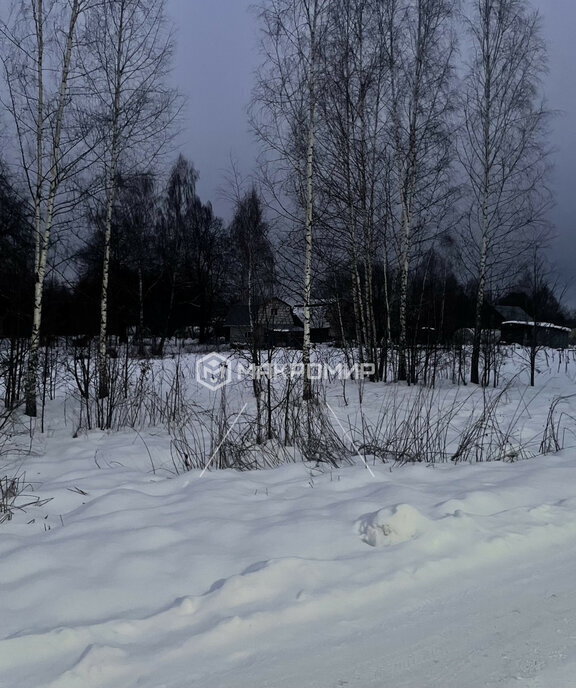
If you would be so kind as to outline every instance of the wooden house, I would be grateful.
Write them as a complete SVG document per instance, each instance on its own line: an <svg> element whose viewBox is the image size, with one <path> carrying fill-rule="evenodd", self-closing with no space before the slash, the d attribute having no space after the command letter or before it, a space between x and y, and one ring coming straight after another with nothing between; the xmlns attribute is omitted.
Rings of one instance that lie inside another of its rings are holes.
<svg viewBox="0 0 576 688"><path fill-rule="evenodd" d="M230 344L234 346L249 346L253 344L260 346L302 346L303 330L302 325L294 315L291 305L276 297L272 297L262 302L252 305L252 313L249 304L237 304L230 309L226 318L225 324Z"/></svg>

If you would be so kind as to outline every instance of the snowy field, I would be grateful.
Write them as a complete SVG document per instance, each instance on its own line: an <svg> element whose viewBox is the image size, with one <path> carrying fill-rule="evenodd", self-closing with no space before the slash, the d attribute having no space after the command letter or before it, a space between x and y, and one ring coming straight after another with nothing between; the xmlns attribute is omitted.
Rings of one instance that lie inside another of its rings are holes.
<svg viewBox="0 0 576 688"><path fill-rule="evenodd" d="M13 518L0 524L0 688L569 688L576 687L576 403L576 362L553 351L540 354L536 387L529 388L525 360L518 351L507 356L494 415L507 436L500 462L448 461L402 465L366 455L367 466L354 454L359 440L351 429L397 418L399 406L419 389L387 384L365 384L361 404L355 382L342 383L330 382L325 398L338 418L333 425L351 451L343 467L299 461L260 471L174 471L173 434L162 426L116 432L78 431L78 412L65 388L46 408L45 432L27 440L23 425L11 444L32 443L28 454L3 451L0 477L26 474L27 492L42 502L14 510ZM443 408L455 409L445 444L453 452L475 409L484 403L482 390L456 387L444 380L428 406L439 419ZM560 397L553 423L562 450L541 454L551 402ZM188 379L190 393L203 408L219 407L219 396ZM232 417L250 397L250 386L237 384L226 391ZM32 500L21 494L16 507Z"/></svg>

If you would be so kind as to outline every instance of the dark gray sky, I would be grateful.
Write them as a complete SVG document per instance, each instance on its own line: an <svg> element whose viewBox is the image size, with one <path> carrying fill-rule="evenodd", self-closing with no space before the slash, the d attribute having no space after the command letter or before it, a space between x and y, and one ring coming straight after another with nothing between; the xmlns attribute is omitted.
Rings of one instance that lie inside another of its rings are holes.
<svg viewBox="0 0 576 688"><path fill-rule="evenodd" d="M241 173L247 176L253 169L257 152L257 146L248 126L247 109L251 93L254 71L258 64L258 28L255 14L248 10L254 0L167 0L167 10L176 25L176 50L174 72L176 84L187 100L182 119L183 132L180 138L182 151L194 164L200 175L198 191L203 201L211 200L217 213L226 219L230 217L230 204L222 195L231 157L237 162Z"/></svg>
<svg viewBox="0 0 576 688"><path fill-rule="evenodd" d="M259 62L257 17L248 9L254 0L167 0L168 13L178 28L174 75L176 83L188 100L183 116L183 132L178 145L200 172L199 193L204 201L211 200L217 213L229 220L230 204L222 195L226 171L230 169L230 157L234 157L244 175L250 173L254 166L257 148L248 128L246 110L250 97L254 70ZM549 51L550 71L545 84L545 93L550 108L559 112L552 124L552 144L555 149L553 174L551 184L556 196L556 206L550 215L558 235L551 252L564 282L572 281L566 300L576 308L576 35L576 0L532 0L532 4L541 11Z"/></svg>
<svg viewBox="0 0 576 688"><path fill-rule="evenodd" d="M552 144L555 150L553 158L554 168L551 180L551 186L555 195L556 205L550 216L555 225L557 236L552 247L551 256L558 266L561 278L567 285L566 300L569 305L576 308L576 37L574 31L576 24L576 3L572 0L533 0L533 5L539 9L543 19L545 36L548 42L549 72L544 86L544 90L550 109L559 111L552 124Z"/></svg>

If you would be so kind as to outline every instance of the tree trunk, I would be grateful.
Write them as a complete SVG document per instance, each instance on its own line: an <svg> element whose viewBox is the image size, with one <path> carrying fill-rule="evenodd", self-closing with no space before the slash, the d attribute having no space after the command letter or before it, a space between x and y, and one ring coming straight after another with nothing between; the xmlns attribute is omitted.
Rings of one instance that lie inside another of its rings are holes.
<svg viewBox="0 0 576 688"><path fill-rule="evenodd" d="M102 281L100 305L100 320L98 366L98 397L102 399L108 397L109 393L108 358L107 346L108 332L108 300L110 261L110 249L112 230L113 211L117 186L117 170L119 153L120 133L120 103L122 91L122 78L123 74L122 61L122 54L124 46L124 16L125 6L122 2L117 30L115 64L114 74L109 76L114 79L114 87L111 117L111 143L109 167L107 177L107 201L105 225L105 238Z"/></svg>
<svg viewBox="0 0 576 688"><path fill-rule="evenodd" d="M59 175L60 149L63 120L67 98L68 82L75 29L80 12L78 0L73 1L66 39L66 44L60 80L58 101L52 145L46 213L42 220L43 188L44 184L42 163L44 144L44 83L43 79L44 59L43 0L37 0L34 13L37 42L37 84L38 92L36 131L37 178L34 202L35 210L35 281L32 328L25 386L25 414L31 417L37 417L37 386L44 283L45 279L47 255L54 216L55 201L60 182Z"/></svg>
<svg viewBox="0 0 576 688"><path fill-rule="evenodd" d="M482 325L482 312L484 300L484 296L486 275L486 239L484 236L482 244L482 248L480 264L479 277L476 299L475 319L471 363L471 369L470 380L472 384L480 384L480 379L479 368L481 341Z"/></svg>
<svg viewBox="0 0 576 688"><path fill-rule="evenodd" d="M98 367L98 397L102 399L108 397L109 393L108 356L107 349L108 327L108 297L110 262L110 248L112 228L112 219L116 185L115 181L116 169L116 162L113 160L108 181L109 185L106 216L104 254L100 306L100 321Z"/></svg>
<svg viewBox="0 0 576 688"><path fill-rule="evenodd" d="M315 130L315 57L316 26L317 16L314 12L310 33L310 57L308 91L309 100L308 109L308 128L306 188L305 257L304 286L303 329L303 337L302 360L304 372L303 389L303 400L308 401L313 398L312 381L310 376L311 332L311 313L310 309L311 299L312 265L313 233L313 186Z"/></svg>
<svg viewBox="0 0 576 688"><path fill-rule="evenodd" d="M399 306L399 350L398 373L398 380L403 381L408 380L407 359L407 306L408 286L409 260L411 228L411 222L409 217L408 210L404 207L403 212L404 235L401 266L401 276Z"/></svg>

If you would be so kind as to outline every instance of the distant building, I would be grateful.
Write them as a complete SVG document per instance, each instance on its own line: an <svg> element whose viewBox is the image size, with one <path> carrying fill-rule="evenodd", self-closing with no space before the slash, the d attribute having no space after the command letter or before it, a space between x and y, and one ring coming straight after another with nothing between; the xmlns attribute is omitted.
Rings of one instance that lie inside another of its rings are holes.
<svg viewBox="0 0 576 688"><path fill-rule="evenodd" d="M501 339L502 343L516 343L525 346L532 346L534 342L538 346L546 346L556 348L565 348L569 345L570 328L557 325L551 323L528 321L506 321L501 324L502 334Z"/></svg>
<svg viewBox="0 0 576 688"><path fill-rule="evenodd" d="M516 306L507 306L486 304L483 314L483 328L488 329L501 329L502 323L511 321L523 323L528 323L534 320L523 308Z"/></svg>
<svg viewBox="0 0 576 688"><path fill-rule="evenodd" d="M535 342L537 346L547 346L555 348L565 348L569 342L570 329L553 323L541 322L535 322L533 317L517 306L504 306L499 305L491 307L496 314L496 319L501 318L498 324L501 332L500 342L504 344L516 343L525 346L530 346Z"/></svg>
<svg viewBox="0 0 576 688"><path fill-rule="evenodd" d="M291 346L300 347L303 343L303 327L304 309L302 304L291 304L277 297L272 297L254 306L251 318L249 306L245 304L236 304L229 310L225 322L229 342L234 346L247 346L255 342L259 346ZM311 342L316 343L325 342L334 337L328 318L328 303L312 303L310 307L311 327Z"/></svg>
<svg viewBox="0 0 576 688"><path fill-rule="evenodd" d="M272 297L252 306L252 314L248 304L237 304L231 307L224 322L230 344L234 346L249 346L253 344L260 346L301 346L303 339L303 327L293 313L292 308L288 303L276 297Z"/></svg>
<svg viewBox="0 0 576 688"><path fill-rule="evenodd" d="M569 345L570 329L553 323L538 322L522 308L518 306L493 305L485 303L482 312L482 337L484 342L489 340L494 343L511 344L515 343L525 346L531 346L536 335L536 345L557 348L564 348ZM455 332L455 341L464 344L472 344L474 328L461 328Z"/></svg>

